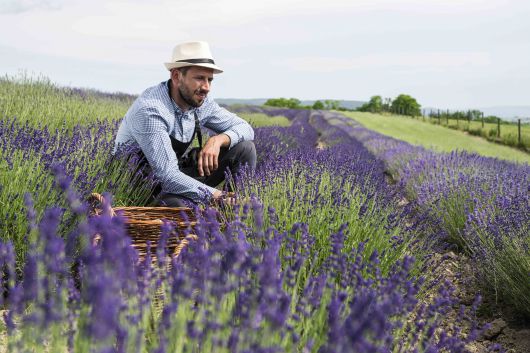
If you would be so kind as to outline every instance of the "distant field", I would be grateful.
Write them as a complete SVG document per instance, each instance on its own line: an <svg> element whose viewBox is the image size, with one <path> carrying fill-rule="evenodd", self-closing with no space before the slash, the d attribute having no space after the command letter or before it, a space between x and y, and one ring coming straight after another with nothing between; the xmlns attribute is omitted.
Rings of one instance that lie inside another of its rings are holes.
<svg viewBox="0 0 530 353"><path fill-rule="evenodd" d="M416 145L421 145L427 148L439 151L443 151L464 150L477 153L481 155L493 157L530 164L530 156L529 154L519 150L487 141L479 137L472 136L462 131L455 130L421 121L421 120L397 116L385 116L377 114L358 112L344 112L345 115L354 119L367 128L374 130L381 133L410 143Z"/></svg>
<svg viewBox="0 0 530 353"><path fill-rule="evenodd" d="M442 117L439 121L444 126L468 132L474 135L480 136L489 140L510 146L524 147L528 151L530 151L530 124L526 123L521 124L521 138L519 141L517 123L502 123L500 126L500 135L498 138L498 128L497 123L485 123L483 128L481 121L472 121L451 119L450 118L448 124L446 119ZM438 118L432 118L428 121L432 123L438 123Z"/></svg>
<svg viewBox="0 0 530 353"><path fill-rule="evenodd" d="M274 126L280 126L284 127L290 125L290 121L284 116L272 116L272 117L262 113L237 113L237 115L249 122L253 127Z"/></svg>
<svg viewBox="0 0 530 353"><path fill-rule="evenodd" d="M518 128L516 123L509 124L500 124L501 135L509 134L516 137L518 132L517 130ZM464 128L477 130L482 129L482 125L480 121L472 121L469 125L467 121L464 122L460 121L458 125L463 125ZM496 135L497 131L497 123L490 123L484 122L484 130L489 132L490 135ZM530 125L527 123L521 125L522 139L530 139ZM450 120L450 125L456 125L456 121Z"/></svg>

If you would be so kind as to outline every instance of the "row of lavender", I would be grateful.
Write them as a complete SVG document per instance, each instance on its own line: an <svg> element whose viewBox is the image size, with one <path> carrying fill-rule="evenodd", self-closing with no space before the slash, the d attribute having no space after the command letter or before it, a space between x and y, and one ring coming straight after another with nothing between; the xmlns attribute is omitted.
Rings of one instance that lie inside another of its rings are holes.
<svg viewBox="0 0 530 353"><path fill-rule="evenodd" d="M47 205L56 204L65 206L57 190L51 170L52 166L60 164L73 179L77 189L84 198L92 192L111 191L121 203L142 203L147 199L146 191L139 187L131 188L131 183L141 186L142 182L134 174L134 161L128 162L111 157L114 136L117 126L111 123L94 123L86 126L78 125L71 129L66 124L60 129L37 128L26 122L21 123L15 118L4 118L0 123L0 204L4 205L0 218L0 233L4 239L10 239L15 245L17 257L21 262L27 249L27 244L23 236L27 228L27 220L23 217L24 209L23 195L27 192L31 192L39 218Z"/></svg>
<svg viewBox="0 0 530 353"><path fill-rule="evenodd" d="M87 205L81 201L93 185L83 177L95 174L107 161L75 163L82 151L76 149L81 142L65 134L47 135L43 140L59 141L67 152L46 162L52 147L30 150L32 145L37 146L39 133L24 127L12 127L2 136L4 157L20 152L24 157L10 162L11 174L23 167L22 160L33 160L41 169L25 169L24 173L53 174L64 201L61 207L51 205L56 198L52 198L45 211L27 195L18 215L28 229L19 234L10 234L11 239L20 238L27 244L27 255L17 276L14 242L3 242L0 248L1 267L5 272L3 280L7 351L142 352L186 352L190 351L249 352L299 351L310 352L353 352L464 351L465 340L461 338L459 329L447 332L440 329L440 318L453 304L449 287L442 286L432 302L419 304L417 297L423 281L413 277L414 260L406 255L413 229L405 228L403 220L409 210L392 208L399 196L384 183L381 164L362 146L336 137L334 146L321 151L314 148L319 137L305 113L293 118L292 127L256 129L260 160L259 169L252 179L241 180L241 196L254 194L249 201L233 209L233 221L218 225L215 209L207 209L200 218L196 232L199 240L190 244L166 271L166 265L139 264L124 230L123 219L106 214L96 218L87 217ZM158 251L162 260L165 238L174 235L166 224ZM92 143L104 147L109 135L93 134ZM14 191L14 180L4 179L2 194ZM31 131L26 138L31 142L17 144L24 131ZM103 240L94 246L94 234L100 234ZM471 340L477 332L473 330L466 340ZM82 150L90 150L90 141ZM27 190L33 190L28 180Z"/></svg>
<svg viewBox="0 0 530 353"><path fill-rule="evenodd" d="M437 153L367 130L352 120L337 114L327 114L325 119L360 141L379 158L385 162L388 171L406 192L408 198L414 200L420 210L430 215L431 222L442 238L465 250L473 259L476 265L478 282L484 284L484 290L496 300L513 307L524 317L530 318L530 166L512 163L465 152L455 152L448 154Z"/></svg>
<svg viewBox="0 0 530 353"><path fill-rule="evenodd" d="M397 207L400 197L396 190L384 181L384 164L378 160L361 144L338 130L332 135L328 135L332 129L328 126L314 126L314 114L308 111L294 111L298 114L290 127L281 130L276 128L260 129L255 136L263 153L260 157L264 162L252 177L246 177L241 188L244 196L258 195L265 208L281 209L283 226L289 228L300 222L307 224L310 232L321 247L319 257L321 262L329 253L329 234L346 224L346 242L350 249L364 242L368 252L377 252L382 255L381 269L386 273L388 269L396 260L404 257L410 250L411 243L418 232L424 233L417 222L409 217L410 207ZM324 148L318 148L324 141L331 144Z"/></svg>

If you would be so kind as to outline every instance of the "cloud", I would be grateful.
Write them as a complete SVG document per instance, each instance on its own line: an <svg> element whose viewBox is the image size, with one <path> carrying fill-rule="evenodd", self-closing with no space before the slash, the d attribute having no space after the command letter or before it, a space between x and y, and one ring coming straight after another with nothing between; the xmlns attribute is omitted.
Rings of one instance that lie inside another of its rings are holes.
<svg viewBox="0 0 530 353"><path fill-rule="evenodd" d="M0 48L12 56L0 55L0 67L36 67L75 85L90 85L137 92L159 74L166 76L162 63L169 59L173 46L178 42L195 39L209 41L216 60L230 73L217 83L226 82L226 95L287 95L293 87L306 96L360 96L386 89L399 91L404 87L440 87L440 81L461 84L480 81L480 86L497 92L501 79L508 86L520 87L519 81L527 77L530 67L527 33L530 28L525 16L530 9L530 2L518 0L271 0L264 1L223 0L0 0L0 31L6 35L0 36ZM283 75L291 84L284 91L270 94L279 90L275 73ZM523 95L524 90L513 92L506 87L506 93ZM260 83L248 87L251 78ZM346 83L357 79L355 87ZM125 70L128 75L115 78ZM132 86L133 79L138 81L137 86Z"/></svg>
<svg viewBox="0 0 530 353"><path fill-rule="evenodd" d="M18 14L35 10L57 10L61 8L63 4L63 0L3 0L0 4L0 14Z"/></svg>
<svg viewBox="0 0 530 353"><path fill-rule="evenodd" d="M406 68L423 71L474 66L478 66L482 67L490 65L491 61L488 53L482 52L425 52L423 53L389 53L361 56L353 58L321 57L305 57L291 58L274 62L274 65L286 67L292 70L311 72L338 72L346 70L379 69L377 68Z"/></svg>

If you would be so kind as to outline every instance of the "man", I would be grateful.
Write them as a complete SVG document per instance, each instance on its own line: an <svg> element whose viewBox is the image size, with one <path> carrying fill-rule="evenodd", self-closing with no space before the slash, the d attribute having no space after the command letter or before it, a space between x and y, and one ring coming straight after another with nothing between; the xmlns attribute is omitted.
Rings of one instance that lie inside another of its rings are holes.
<svg viewBox="0 0 530 353"><path fill-rule="evenodd" d="M188 42L177 45L174 49L171 62L164 64L170 72L170 79L146 90L138 97L129 109L120 125L115 142L115 150L121 145L134 143L138 145L154 174L161 185L161 191L155 199L155 204L161 206L184 206L183 200L190 200L196 202L207 200L221 200L224 192L215 188L225 179L225 171L229 170L235 176L240 169L245 164L254 170L256 162L256 151L253 143L254 133L252 127L243 119L221 107L208 96L214 75L224 72L215 64L207 42ZM202 146L201 125L217 133ZM188 155L184 154L196 136L199 140L201 151Z"/></svg>

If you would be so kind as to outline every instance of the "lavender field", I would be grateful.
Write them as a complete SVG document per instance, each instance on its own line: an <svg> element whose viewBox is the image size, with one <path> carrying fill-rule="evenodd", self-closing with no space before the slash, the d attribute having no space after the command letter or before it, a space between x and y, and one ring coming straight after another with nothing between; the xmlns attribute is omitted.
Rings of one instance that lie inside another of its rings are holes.
<svg viewBox="0 0 530 353"><path fill-rule="evenodd" d="M1 351L16 352L473 352L477 339L489 351L503 351L495 342L482 340L487 328L477 318L482 296L490 306L516 310L522 323L530 318L530 167L465 153L438 154L367 130L351 119L334 112L239 107L240 115L252 112L289 118L290 126L256 127L257 171L241 175L237 182L239 204L220 211L206 206L197 211L196 237L170 265L163 259L168 238L176 235L168 222L164 225L157 249L159 263L141 262L126 233L123 217L111 217L108 207L100 217L90 217L86 200L91 191L104 193L112 205L145 205L151 180L135 175L136 160L109 156L120 116L89 115L65 120L56 119L47 127L45 114L20 118L12 111L0 121L1 148L0 173L2 297ZM479 284L472 304L463 305L450 282L434 273L431 258L449 251L464 255L473 263L473 281ZM83 100L75 99L83 113ZM103 241L92 241L97 233Z"/></svg>

